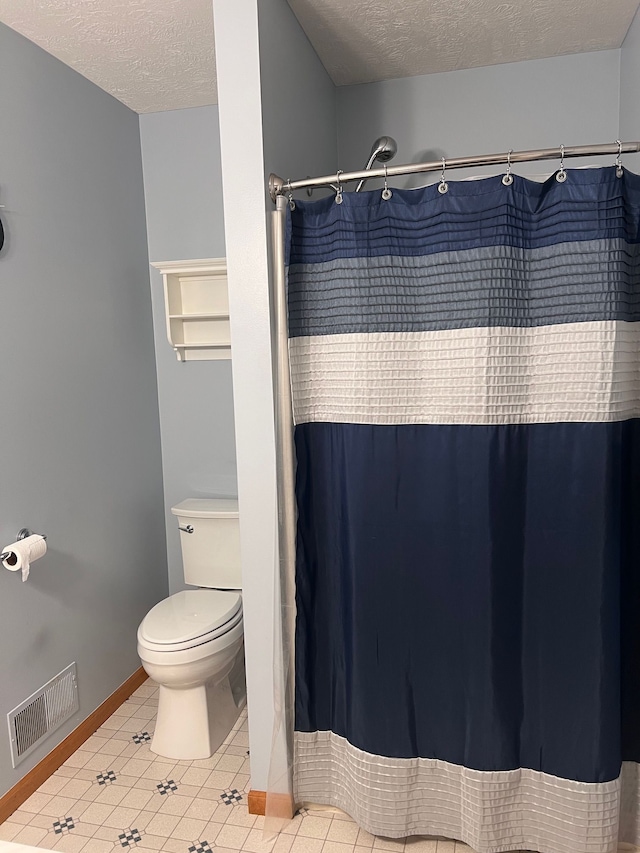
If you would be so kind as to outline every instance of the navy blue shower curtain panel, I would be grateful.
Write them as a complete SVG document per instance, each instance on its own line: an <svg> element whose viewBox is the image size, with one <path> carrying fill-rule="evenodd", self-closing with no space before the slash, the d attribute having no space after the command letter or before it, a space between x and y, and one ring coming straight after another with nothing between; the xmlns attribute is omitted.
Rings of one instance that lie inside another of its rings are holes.
<svg viewBox="0 0 640 853"><path fill-rule="evenodd" d="M489 179L451 183L443 196L436 187L394 192L386 202L377 191L297 204L288 221L288 309L297 466L297 512L294 783L296 798L342 807L371 833L387 836L436 835L462 839L480 853L524 849L555 853L611 853L619 840L639 843L640 663L640 177L610 168L569 171L567 182Z"/></svg>

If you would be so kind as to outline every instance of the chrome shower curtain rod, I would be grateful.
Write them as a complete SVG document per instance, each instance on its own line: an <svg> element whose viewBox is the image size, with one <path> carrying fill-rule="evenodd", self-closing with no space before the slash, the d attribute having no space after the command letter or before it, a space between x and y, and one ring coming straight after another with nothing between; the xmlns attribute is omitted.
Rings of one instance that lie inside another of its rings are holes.
<svg viewBox="0 0 640 853"><path fill-rule="evenodd" d="M640 152L640 142L632 142L584 146L574 146L501 153L468 157L446 158L434 161L347 172L340 171L336 174L293 181L286 180L272 173L269 178L269 191L273 202L279 196L304 188L333 186L375 177L389 177L439 171L444 168L451 169L490 165L504 165L530 161L537 161L592 156L617 155Z"/></svg>

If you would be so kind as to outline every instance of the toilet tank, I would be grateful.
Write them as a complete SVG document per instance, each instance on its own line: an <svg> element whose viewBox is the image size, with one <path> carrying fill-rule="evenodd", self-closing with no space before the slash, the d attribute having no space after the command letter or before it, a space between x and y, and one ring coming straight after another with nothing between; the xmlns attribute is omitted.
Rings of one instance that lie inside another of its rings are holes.
<svg viewBox="0 0 640 853"><path fill-rule="evenodd" d="M192 528L193 532L180 529L180 535L185 583L193 586L226 589L241 589L240 543L239 534L238 504L237 499L215 499L193 498L182 501L171 509L181 528Z"/></svg>

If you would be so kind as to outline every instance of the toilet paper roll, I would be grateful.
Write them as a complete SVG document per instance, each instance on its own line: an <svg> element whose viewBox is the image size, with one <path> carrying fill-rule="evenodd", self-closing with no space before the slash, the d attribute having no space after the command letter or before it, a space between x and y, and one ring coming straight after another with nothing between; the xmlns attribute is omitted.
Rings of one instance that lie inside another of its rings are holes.
<svg viewBox="0 0 640 853"><path fill-rule="evenodd" d="M32 535L4 547L0 551L2 553L7 553L8 555L2 562L3 566L10 571L21 571L22 575L22 582L26 581L29 575L30 564L44 555L47 549L46 541L41 535L33 534Z"/></svg>

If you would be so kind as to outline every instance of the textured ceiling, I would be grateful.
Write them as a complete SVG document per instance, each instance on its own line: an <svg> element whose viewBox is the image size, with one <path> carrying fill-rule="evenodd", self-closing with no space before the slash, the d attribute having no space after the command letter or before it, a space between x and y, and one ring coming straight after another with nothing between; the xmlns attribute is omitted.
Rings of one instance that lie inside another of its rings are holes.
<svg viewBox="0 0 640 853"><path fill-rule="evenodd" d="M137 112L150 112L198 106L217 102L213 28L212 0L0 0L0 20L73 68Z"/></svg>
<svg viewBox="0 0 640 853"><path fill-rule="evenodd" d="M336 85L344 85L604 49L620 47L638 5L637 0L473 0L287 0Z"/></svg>
<svg viewBox="0 0 640 853"><path fill-rule="evenodd" d="M620 46L638 5L638 0L288 0L336 85L342 85L481 66ZM212 104L217 102L212 10L212 0L0 0L0 19L140 113Z"/></svg>

